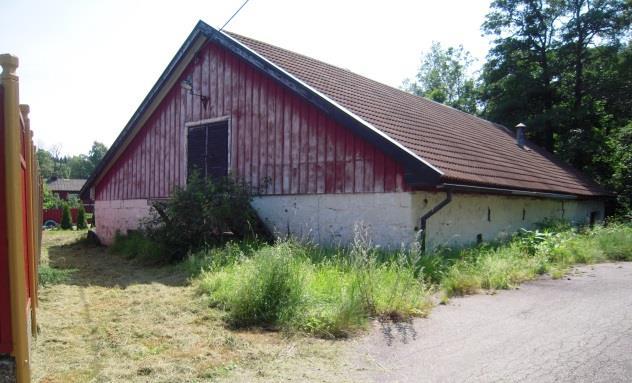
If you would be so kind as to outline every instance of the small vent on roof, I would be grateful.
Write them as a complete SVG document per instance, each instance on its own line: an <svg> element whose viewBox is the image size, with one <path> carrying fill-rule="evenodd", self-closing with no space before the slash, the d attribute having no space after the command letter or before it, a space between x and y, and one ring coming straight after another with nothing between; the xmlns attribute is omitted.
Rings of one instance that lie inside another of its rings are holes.
<svg viewBox="0 0 632 383"><path fill-rule="evenodd" d="M524 132L527 126L524 123L520 123L516 125L516 141L518 146L522 148L524 148L525 144L525 132Z"/></svg>
<svg viewBox="0 0 632 383"><path fill-rule="evenodd" d="M524 135L524 131L527 127L526 125L521 122L517 125L516 126L516 144L522 148L524 148L524 142L525 140Z"/></svg>

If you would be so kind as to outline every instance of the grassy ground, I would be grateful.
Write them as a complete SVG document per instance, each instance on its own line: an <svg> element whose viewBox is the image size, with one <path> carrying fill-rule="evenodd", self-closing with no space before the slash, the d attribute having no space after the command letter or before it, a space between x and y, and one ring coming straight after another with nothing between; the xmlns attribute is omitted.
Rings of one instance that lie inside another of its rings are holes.
<svg viewBox="0 0 632 383"><path fill-rule="evenodd" d="M298 381L345 381L344 366L338 364L344 343L301 337L287 337L279 333L260 331L234 331L226 328L220 311L209 308L207 298L198 294L187 280L187 273L180 268L143 266L77 240L86 232L47 231L44 236L43 262L46 267L63 273L63 277L50 282L40 289L39 325L40 333L33 348L33 381L66 383L75 382L200 382L230 380L245 381L277 381L282 378Z"/></svg>

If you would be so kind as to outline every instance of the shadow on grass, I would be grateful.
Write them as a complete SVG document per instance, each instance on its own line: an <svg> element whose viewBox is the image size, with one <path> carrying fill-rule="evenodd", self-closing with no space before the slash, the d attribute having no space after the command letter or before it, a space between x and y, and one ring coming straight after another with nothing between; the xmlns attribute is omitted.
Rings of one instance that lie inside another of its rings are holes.
<svg viewBox="0 0 632 383"><path fill-rule="evenodd" d="M125 288L132 285L157 283L170 286L183 286L187 284L188 276L185 272L172 265L159 266L143 264L135 260L131 260L110 252L107 248L89 243L84 237L76 242L48 247L49 266L54 269L63 270L68 270L64 283L69 285L113 287Z"/></svg>

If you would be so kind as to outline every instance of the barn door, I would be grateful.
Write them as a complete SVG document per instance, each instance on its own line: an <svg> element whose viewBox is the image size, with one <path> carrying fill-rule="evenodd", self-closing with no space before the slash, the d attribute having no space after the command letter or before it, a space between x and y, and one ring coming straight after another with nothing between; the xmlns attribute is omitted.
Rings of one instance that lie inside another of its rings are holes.
<svg viewBox="0 0 632 383"><path fill-rule="evenodd" d="M187 159L189 176L196 170L201 177L219 178L228 175L228 121L222 121L216 123L201 125L189 128L188 135L188 150Z"/></svg>

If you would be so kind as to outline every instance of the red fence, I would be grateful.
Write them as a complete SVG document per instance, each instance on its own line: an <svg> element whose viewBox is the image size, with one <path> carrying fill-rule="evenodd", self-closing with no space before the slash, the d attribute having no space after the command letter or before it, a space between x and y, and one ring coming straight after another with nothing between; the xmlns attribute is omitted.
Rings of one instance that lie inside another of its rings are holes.
<svg viewBox="0 0 632 383"><path fill-rule="evenodd" d="M18 77L14 74L19 62L16 57L9 55L0 55L0 64L3 70L0 76L0 354L10 355L15 361L17 382L30 382L30 338L36 335L37 272L41 243L41 221L42 201L41 197L42 185L37 164L28 115L30 108L26 105L19 105Z"/></svg>
<svg viewBox="0 0 632 383"><path fill-rule="evenodd" d="M54 208L52 209L43 209L43 217L42 224L46 224L46 222L53 220L58 226L61 222L63 212L63 208ZM78 208L71 208L70 211L73 224L77 222Z"/></svg>

